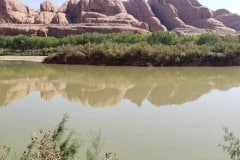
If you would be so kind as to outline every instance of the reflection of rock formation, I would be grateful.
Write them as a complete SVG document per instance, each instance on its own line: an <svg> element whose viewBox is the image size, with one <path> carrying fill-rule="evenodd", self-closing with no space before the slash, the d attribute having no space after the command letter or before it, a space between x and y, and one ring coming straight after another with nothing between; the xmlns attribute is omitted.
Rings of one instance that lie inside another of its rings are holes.
<svg viewBox="0 0 240 160"><path fill-rule="evenodd" d="M238 74L239 70L237 67L221 68L155 68L151 69L147 68L121 67L115 67L71 66L61 66L53 65L47 66L38 64L38 67L28 63L22 64L9 65L7 63L0 66L3 70L0 70L0 105L7 105L21 99L26 96L31 92L36 91L40 92L43 99L49 100L58 94L60 94L71 101L76 101L88 106L98 107L111 106L118 104L122 99L127 99L140 106L145 99L157 106L172 104L181 104L189 101L193 101L197 99L201 96L209 92L213 89L226 90L240 85L240 75ZM13 70L12 67L17 68L16 74Z"/></svg>
<svg viewBox="0 0 240 160"><path fill-rule="evenodd" d="M0 105L7 105L9 104L17 101L28 95L30 93L36 91L40 91L41 93L41 97L46 100L49 100L66 88L66 84L64 81L60 82L57 82L59 81L49 83L49 81L48 79L43 77L39 77L39 78L26 79L22 79L8 82L4 81L0 81L1 90L3 85L3 90L1 91L3 95L0 95ZM3 92L7 90L7 94ZM3 98L3 99L1 98L2 96Z"/></svg>
<svg viewBox="0 0 240 160"><path fill-rule="evenodd" d="M120 89L116 87L115 88L107 87L100 87L96 86L96 87L87 86L86 84L81 84L77 83L75 84L70 84L66 87L66 91L71 91L69 92L64 92L63 95L67 98L72 101L78 101L85 105L97 107L101 107L105 106L114 105L121 101L123 98L126 92L126 90L124 89Z"/></svg>

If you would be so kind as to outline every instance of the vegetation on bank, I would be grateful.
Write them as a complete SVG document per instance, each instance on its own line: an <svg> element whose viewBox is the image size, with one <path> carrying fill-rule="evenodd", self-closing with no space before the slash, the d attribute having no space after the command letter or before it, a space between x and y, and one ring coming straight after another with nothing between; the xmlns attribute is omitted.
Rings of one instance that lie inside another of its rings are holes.
<svg viewBox="0 0 240 160"><path fill-rule="evenodd" d="M240 63L239 57L240 45L238 36L228 35L223 37L213 34L206 34L191 36L179 36L174 33L168 32L157 32L142 34L125 32L121 33L106 34L96 33L88 33L80 35L74 35L61 38L47 37L29 37L21 35L13 37L7 36L0 36L0 55L51 55L46 59L45 63L78 64L107 65L130 65L145 66L149 65L158 66L166 66L177 65L181 66L190 65L239 65Z"/></svg>
<svg viewBox="0 0 240 160"><path fill-rule="evenodd" d="M79 154L78 156L79 150L81 145L74 132L75 131L69 131L67 128L66 124L69 118L70 117L66 114L65 114L62 120L58 125L54 131L47 131L45 132L41 130L40 131L41 136L38 136L35 134L32 135L30 144L29 144L24 152L20 157L20 158L15 157L14 159L25 160L75 160L79 159ZM100 133L97 135L95 135L91 137L91 143L84 156L86 160L97 160L100 158L99 156L102 146L101 134ZM6 160L10 159L10 154L11 148L6 146L0 146L0 159L2 160ZM107 158L105 154L105 160L107 160L108 156ZM116 158L112 160L117 160L117 156Z"/></svg>
<svg viewBox="0 0 240 160"><path fill-rule="evenodd" d="M75 160L79 159L79 154L78 156L79 149L81 145L75 134L73 130L69 131L66 126L69 117L66 113L58 125L53 131L49 131L45 132L40 130L41 137L34 134L32 135L30 144L27 147L23 154L18 159L15 154L15 157L10 159L21 160ZM240 160L240 139L234 135L234 133L230 131L226 128L224 128L224 143L218 145L228 156L232 160ZM98 135L92 136L90 146L87 150L85 154L85 160L99 160L99 155L101 151L102 145L101 134L99 133ZM0 146L0 160L9 160L10 156L11 148L7 146ZM119 160L116 154L114 154L107 152L102 160Z"/></svg>
<svg viewBox="0 0 240 160"><path fill-rule="evenodd" d="M124 43L110 43L78 45L74 46L68 45L57 48L57 54L52 55L48 57L45 61L45 63L70 64L76 64L99 65L106 65L147 66L186 66L213 65L217 66L232 65L240 65L239 57L240 49L240 45L229 43L224 44L206 45L199 45L191 43L171 45L157 44L149 44L145 42L133 44L129 45Z"/></svg>

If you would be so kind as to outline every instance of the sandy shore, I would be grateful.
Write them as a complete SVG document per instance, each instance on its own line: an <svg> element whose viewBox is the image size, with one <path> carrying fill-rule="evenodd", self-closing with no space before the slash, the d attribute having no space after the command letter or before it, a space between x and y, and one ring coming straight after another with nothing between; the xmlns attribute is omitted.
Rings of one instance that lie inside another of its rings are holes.
<svg viewBox="0 0 240 160"><path fill-rule="evenodd" d="M36 62L43 62L43 60L48 56L0 56L0 61L21 61Z"/></svg>

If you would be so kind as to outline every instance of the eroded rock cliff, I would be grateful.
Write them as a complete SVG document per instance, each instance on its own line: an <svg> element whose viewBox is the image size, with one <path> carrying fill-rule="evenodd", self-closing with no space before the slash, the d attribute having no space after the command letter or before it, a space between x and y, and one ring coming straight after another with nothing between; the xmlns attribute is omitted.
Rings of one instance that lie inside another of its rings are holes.
<svg viewBox="0 0 240 160"><path fill-rule="evenodd" d="M131 0L124 1L120 0L68 0L61 6L55 6L51 1L46 0L40 5L40 10L35 10L31 9L19 0L0 0L0 34L7 35L9 32L17 34L25 34L32 35L32 32L36 35L48 35L61 36L71 34L77 34L89 31L95 31L104 33L125 31L142 32L155 31L162 30L160 31L172 30L183 33L195 33L212 32L220 34L236 34L240 29L240 16L225 10L219 10L215 12L206 7L202 6L197 0ZM13 24L25 24L15 28ZM33 32L32 28L39 28ZM11 25L5 25L6 23L11 23ZM30 25L37 24L33 27ZM44 26L36 26L40 24ZM10 28L5 27L10 26Z"/></svg>
<svg viewBox="0 0 240 160"><path fill-rule="evenodd" d="M152 31L160 30L164 31L167 30L165 26L161 24L160 20L156 17L152 11L150 5L146 2L148 1L142 0L128 0L130 1L125 1L124 4L128 13L132 15L140 21L145 22L149 25L149 30Z"/></svg>
<svg viewBox="0 0 240 160"><path fill-rule="evenodd" d="M219 21L220 21L226 26L234 29L238 31L240 31L240 15L233 13L232 13L229 11L225 9L220 9L214 12L214 18L218 20Z"/></svg>

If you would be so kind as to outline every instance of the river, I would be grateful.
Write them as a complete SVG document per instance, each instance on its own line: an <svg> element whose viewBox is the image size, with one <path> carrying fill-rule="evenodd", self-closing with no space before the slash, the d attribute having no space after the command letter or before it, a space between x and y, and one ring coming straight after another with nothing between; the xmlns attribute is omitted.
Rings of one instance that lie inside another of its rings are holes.
<svg viewBox="0 0 240 160"><path fill-rule="evenodd" d="M240 67L184 67L178 68L174 67L158 68L86 66L46 65L37 63L21 62L0 62L0 143L9 145L18 153L22 152L28 143L30 135L40 129L53 129L61 119L64 113L70 113L70 125L79 135L83 142L87 144L89 133L101 131L104 142L103 152L116 152L121 160L155 160L159 159L166 160L225 160L228 158L217 145L223 142L223 127L227 127L240 137L240 108L239 104L240 96Z"/></svg>

